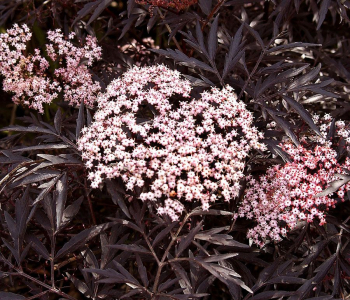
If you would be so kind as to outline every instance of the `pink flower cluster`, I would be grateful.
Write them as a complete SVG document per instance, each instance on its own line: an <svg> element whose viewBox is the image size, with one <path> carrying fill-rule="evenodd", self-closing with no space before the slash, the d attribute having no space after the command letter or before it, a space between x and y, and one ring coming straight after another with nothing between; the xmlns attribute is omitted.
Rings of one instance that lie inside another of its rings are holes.
<svg viewBox="0 0 350 300"><path fill-rule="evenodd" d="M42 112L43 110L42 103L51 103L58 95L60 91L60 87L58 83L51 80L45 75L49 67L49 63L45 58L40 56L40 51L36 48L33 55L25 55L27 41L31 39L32 34L26 25L19 27L16 23L12 29L7 30L8 33L0 34L0 73L5 77L3 81L3 90L14 93L13 100L16 104L20 102Z"/></svg>
<svg viewBox="0 0 350 300"><path fill-rule="evenodd" d="M313 139L321 144L325 144L329 146L333 145L334 146L340 146L341 142L349 153L350 151L350 131L349 124L347 124L343 121L339 120L334 122L335 127L334 130L334 135L329 142L326 138L327 134L330 130L332 122L332 118L330 114L325 114L321 119L319 115L314 115L313 118L314 122L319 126L322 137L316 136Z"/></svg>
<svg viewBox="0 0 350 300"><path fill-rule="evenodd" d="M92 107L101 88L99 82L94 82L88 68L92 66L93 62L101 59L101 47L97 46L97 39L91 36L87 36L83 47L76 47L69 41L74 39L75 35L74 31L70 34L67 41L61 31L58 29L55 31L48 31L48 39L53 43L46 45L47 52L50 58L54 61L59 59L60 67L54 71L54 75L63 84L64 98L71 105L79 105L83 101L87 106Z"/></svg>
<svg viewBox="0 0 350 300"><path fill-rule="evenodd" d="M326 143L324 138L311 137L321 142L325 145L319 145L312 143L309 147L306 142L306 138L303 139L303 145L297 147L290 143L284 143L281 148L290 155L292 161L287 163L283 166L277 165L268 169L265 175L260 176L258 180L249 175L247 185L247 189L242 203L235 217L245 217L249 219L253 219L257 222L256 226L248 231L248 237L256 244L262 247L269 240L279 241L285 236L288 231L294 229L300 221L312 222L315 218L319 219L321 225L325 223L325 214L327 210L335 205L337 201L330 195L319 197L314 196L326 189L329 183L339 178L336 174L345 174L344 169L349 169L350 165L350 160L347 156L346 161L341 164L337 163L337 152L331 148L331 143ZM338 188L337 195L343 202L345 193L350 190L350 182ZM337 136L342 133L343 121L337 123L338 132ZM325 132L326 127L321 130Z"/></svg>
<svg viewBox="0 0 350 300"><path fill-rule="evenodd" d="M79 105L83 99L88 106L92 106L96 99L96 95L100 90L99 84L93 81L88 69L82 62L83 58L87 60L87 65L90 67L94 60L100 59L101 55L101 48L97 46L97 42L95 38L88 36L84 47L75 47L72 43L65 39L60 30L52 31L48 31L48 39L52 42L46 46L48 56L53 60L57 60L60 66L51 76L49 72L49 63L41 53L39 49L35 49L33 54L26 53L27 49L27 44L30 40L32 35L28 27L24 23L21 27L15 24L12 29L7 30L5 34L0 34L0 73L4 76L3 87L5 91L14 93L13 100L16 103L21 103L37 110L43 114L43 103L50 103L57 98L59 93L64 89L64 100L68 101L72 105ZM70 34L69 39L73 39L75 34Z"/></svg>
<svg viewBox="0 0 350 300"><path fill-rule="evenodd" d="M237 97L229 86L221 90L215 89L202 93L200 99L187 99L191 90L190 83L180 77L180 73L169 69L163 65L142 68L134 67L109 85L105 94L101 94L98 99L99 110L95 113L95 119L89 128L84 128L78 144L90 173L91 186L95 188L106 178L121 177L130 191L137 187L142 188L141 200L158 201L158 214L168 214L173 220L177 220L184 208L183 201L199 201L206 211L211 203L221 199L228 201L237 195L240 187L239 181L243 176L244 162L251 148L264 149L263 145L257 140L262 137L252 125L253 117L242 102L237 101ZM176 106L171 100L176 95L184 98Z"/></svg>

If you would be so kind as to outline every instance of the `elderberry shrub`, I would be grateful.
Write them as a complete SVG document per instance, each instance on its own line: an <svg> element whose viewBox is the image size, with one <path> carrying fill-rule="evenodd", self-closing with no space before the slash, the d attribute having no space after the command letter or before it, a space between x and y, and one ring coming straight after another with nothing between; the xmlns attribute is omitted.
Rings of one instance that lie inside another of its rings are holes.
<svg viewBox="0 0 350 300"><path fill-rule="evenodd" d="M349 234L350 144L348 89L349 44L346 39L349 23L346 1L284 1L270 2L214 0L176 1L106 1L102 0L68 1L5 1L0 4L0 69L4 102L0 112L4 138L0 142L0 299L271 299L345 299L350 296Z"/></svg>

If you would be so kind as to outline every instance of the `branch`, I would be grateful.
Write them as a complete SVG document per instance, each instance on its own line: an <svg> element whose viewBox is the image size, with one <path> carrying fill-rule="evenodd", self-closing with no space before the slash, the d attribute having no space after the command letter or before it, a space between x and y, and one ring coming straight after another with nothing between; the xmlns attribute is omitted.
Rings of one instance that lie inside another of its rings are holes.
<svg viewBox="0 0 350 300"><path fill-rule="evenodd" d="M183 52L180 45L179 44L174 35L172 38L172 39L176 46L179 51ZM157 7L158 12L162 20L166 19L165 18L165 17L162 13L160 9ZM172 31L170 27L166 22L165 25L170 35L172 32Z"/></svg>
<svg viewBox="0 0 350 300"><path fill-rule="evenodd" d="M45 288L50 292L56 293L56 294L60 295L60 296L70 300L75 300L77 299L69 295L54 287L52 287L29 275L20 270L7 260L1 255L0 258L0 260L4 262L6 264L12 269L16 271L16 273L8 273L11 275L16 276L20 276L25 278Z"/></svg>
<svg viewBox="0 0 350 300"><path fill-rule="evenodd" d="M96 219L92 205L92 203L88 190L87 182L86 178L87 178L86 174L86 170L85 169L84 182L84 188L88 202L91 215L93 223L93 225L96 225L97 223Z"/></svg>
<svg viewBox="0 0 350 300"><path fill-rule="evenodd" d="M159 281L161 273L163 266L167 264L165 261L168 255L171 248L177 240L178 236L185 225L188 219L191 215L191 213L188 213L185 217L183 221L178 229L176 233L172 238L167 248L166 249L160 262L159 265L155 279L155 280L152 292L155 293L156 293L159 283Z"/></svg>
<svg viewBox="0 0 350 300"><path fill-rule="evenodd" d="M205 27L213 16L219 9L224 3L227 0L220 0L217 4L212 10L206 19L206 20L202 26L201 29L202 33Z"/></svg>

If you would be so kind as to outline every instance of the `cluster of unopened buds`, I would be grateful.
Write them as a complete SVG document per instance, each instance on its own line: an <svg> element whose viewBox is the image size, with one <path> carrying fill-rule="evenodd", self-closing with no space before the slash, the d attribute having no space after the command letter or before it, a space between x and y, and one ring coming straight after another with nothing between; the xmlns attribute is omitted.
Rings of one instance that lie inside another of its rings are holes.
<svg viewBox="0 0 350 300"><path fill-rule="evenodd" d="M186 9L190 6L195 4L199 1L197 0L136 0L136 3L143 5L150 5L149 9L151 13L153 12L153 8L155 7L159 7L167 9L172 9L177 11L178 12Z"/></svg>
<svg viewBox="0 0 350 300"><path fill-rule="evenodd" d="M191 84L186 80L182 79L179 72L171 70L163 65L141 68L133 67L120 78L115 80L107 87L107 91L98 98L99 107L90 126L84 129L78 143L82 156L90 170L89 177L92 187L97 188L104 178L122 177L128 190L141 189L140 200L158 201L158 214L166 214L176 221L183 210L185 202L199 202L204 210L208 210L211 203L221 199L227 201L238 195L246 159L251 149L265 149L258 140L263 136L252 125L253 117L245 107L244 103L239 101L231 88L227 86L221 90L215 89L202 93L200 99L189 99ZM179 102L171 103L175 96L182 98Z"/></svg>
<svg viewBox="0 0 350 300"><path fill-rule="evenodd" d="M330 208L334 208L337 201L344 201L345 193L350 190L350 183L343 184L336 192L337 200L332 193L318 196L331 182L341 179L337 174L346 174L346 170L350 169L350 158L346 156L340 164L337 159L338 154L331 146L338 146L343 140L345 149L348 148L350 132L343 121L335 121L335 131L333 143L325 139L331 123L331 118L328 114L320 120L315 116L315 121L321 125L321 132L324 137L312 136L302 138L302 144L298 147L290 142L281 144L282 149L289 154L291 161L283 165L277 165L268 169L266 173L257 179L249 176L247 182L247 187L244 198L235 217L244 217L255 220L257 225L248 231L248 236L252 242L262 247L268 240L279 241L291 230L295 228L299 222L313 222L316 217L321 225L325 224L326 211Z"/></svg>
<svg viewBox="0 0 350 300"><path fill-rule="evenodd" d="M70 40L74 39L75 34L71 33L67 39L60 30L52 31L48 31L47 35L50 42L46 46L47 54L52 61L56 61L60 65L54 72L54 74L50 74L49 70L50 64L39 49L35 49L33 54L27 54L27 44L33 35L25 24L21 26L15 24L12 29L7 30L7 32L0 35L0 74L4 76L3 85L3 90L14 93L13 100L16 103L21 103L39 111L43 114L43 103L49 104L58 97L59 93L63 91L63 98L72 105L79 105L83 100L88 106L92 106L100 89L99 83L94 82L87 66L91 66L94 61L101 59L101 48L97 45L97 41L94 37L88 36L84 45L80 47L74 46Z"/></svg>

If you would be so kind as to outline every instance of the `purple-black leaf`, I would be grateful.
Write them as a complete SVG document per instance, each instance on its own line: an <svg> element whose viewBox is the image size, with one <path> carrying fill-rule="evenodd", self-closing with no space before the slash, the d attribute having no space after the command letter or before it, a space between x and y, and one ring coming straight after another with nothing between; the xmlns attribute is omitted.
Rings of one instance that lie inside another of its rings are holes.
<svg viewBox="0 0 350 300"><path fill-rule="evenodd" d="M70 205L65 208L63 212L60 225L58 229L60 229L67 225L75 216L79 211L81 204L84 199L84 196L82 196L80 197Z"/></svg>
<svg viewBox="0 0 350 300"><path fill-rule="evenodd" d="M3 131L7 131L24 132L39 133L54 134L56 134L55 133L51 131L51 130L36 126L31 126L27 127L15 125L13 125L0 129Z"/></svg>
<svg viewBox="0 0 350 300"><path fill-rule="evenodd" d="M248 299L253 300L267 300L277 298L286 297L295 294L295 292L287 291L266 291L259 293Z"/></svg>
<svg viewBox="0 0 350 300"><path fill-rule="evenodd" d="M197 19L196 26L196 34L197 40L201 50L206 57L209 57L209 53L208 55L204 42L204 40L203 33L201 29L201 26L198 20Z"/></svg>
<svg viewBox="0 0 350 300"><path fill-rule="evenodd" d="M17 149L14 149L13 152L22 152L26 151L43 150L61 149L64 149L69 148L69 145L65 144L41 144L43 145L39 145L33 146L25 147Z"/></svg>
<svg viewBox="0 0 350 300"><path fill-rule="evenodd" d="M80 105L77 119L76 134L76 140L78 140L80 134L85 122L84 121L84 101L82 100Z"/></svg>
<svg viewBox="0 0 350 300"><path fill-rule="evenodd" d="M140 288L135 288L137 289L134 289L125 294L118 299L124 299L132 296L137 295L144 292L144 289Z"/></svg>
<svg viewBox="0 0 350 300"><path fill-rule="evenodd" d="M215 18L211 26L208 38L208 50L209 58L212 63L214 63L214 60L217 49L217 33L218 27L219 13Z"/></svg>
<svg viewBox="0 0 350 300"><path fill-rule="evenodd" d="M312 119L312 117L310 113L299 103L293 99L285 95L283 95L283 99L297 112L300 116L310 127L310 128L320 136L322 136L322 135L319 129L315 124Z"/></svg>
<svg viewBox="0 0 350 300"><path fill-rule="evenodd" d="M60 175L60 171L56 170L43 169L36 172L33 172L35 173L24 178L19 180L16 180L8 186L12 189L19 186L23 186L34 183L37 183L44 180L50 179L59 175Z"/></svg>
<svg viewBox="0 0 350 300"><path fill-rule="evenodd" d="M302 284L307 281L305 280L307 279L295 277L289 276L277 276L279 277L275 277L267 281L267 284Z"/></svg>
<svg viewBox="0 0 350 300"><path fill-rule="evenodd" d="M212 284L215 280L217 278L213 275L209 275L211 276L207 277L202 281L198 287L197 291L195 292L199 293L203 293L207 291L208 289Z"/></svg>
<svg viewBox="0 0 350 300"><path fill-rule="evenodd" d="M315 197L321 197L326 196L335 192L342 186L350 181L350 177L349 175L339 174L335 174L336 177L340 177L342 179L338 180L335 180L328 184L330 186L323 191L317 194Z"/></svg>
<svg viewBox="0 0 350 300"><path fill-rule="evenodd" d="M249 248L249 246L245 244L235 241L231 235L223 234L216 234L200 233L195 236L195 240L196 239L207 241L213 244L217 244L218 245L235 247L244 248Z"/></svg>
<svg viewBox="0 0 350 300"><path fill-rule="evenodd" d="M267 111L270 115L276 122L278 126L280 126L291 139L296 146L300 146L300 141L299 143L298 139L294 133L291 129L291 127L290 123L286 121L282 118L278 116L277 115L273 110L266 108Z"/></svg>
<svg viewBox="0 0 350 300"><path fill-rule="evenodd" d="M297 89L302 86L306 83L309 82L315 78L319 73L321 68L321 64L317 64L319 65L313 69L309 72L293 81L288 87L288 90L292 91Z"/></svg>
<svg viewBox="0 0 350 300"><path fill-rule="evenodd" d="M147 274L147 270L144 265L141 258L140 258L139 254L136 253L135 256L136 256L136 260L138 268L138 271L142 282L144 286L145 287L147 288L149 284L149 282Z"/></svg>
<svg viewBox="0 0 350 300"><path fill-rule="evenodd" d="M100 233L101 231L106 229L110 227L112 225L109 223L105 223L107 224L103 224L99 225L86 229L72 237L57 253L55 259L59 258L78 249L83 246L88 241Z"/></svg>
<svg viewBox="0 0 350 300"><path fill-rule="evenodd" d="M236 32L234 37L231 41L229 50L228 55L226 58L225 64L230 61L235 57L239 50L239 46L242 38L243 24L242 24Z"/></svg>
<svg viewBox="0 0 350 300"><path fill-rule="evenodd" d="M280 73L280 74L273 73L265 80L264 81L259 88L256 88L257 92L256 91L255 97L257 97L264 92L267 88L272 87L278 83L280 83L291 77L293 77L299 74L305 69L309 66L307 65L306 65L296 69L290 69Z"/></svg>
<svg viewBox="0 0 350 300"><path fill-rule="evenodd" d="M285 152L283 151L279 145L279 142L272 139L266 139L262 141L267 145L267 146L270 152L281 157L282 158L284 162L289 162L291 161L289 155Z"/></svg>
<svg viewBox="0 0 350 300"><path fill-rule="evenodd" d="M48 251L41 241L34 235L32 234L28 234L25 239L28 242L26 243L31 243L33 249L46 260L48 260L50 259L50 255Z"/></svg>
<svg viewBox="0 0 350 300"><path fill-rule="evenodd" d="M87 122L87 124L85 125L89 126L90 126L90 125L92 122L92 117L89 109L87 108L86 107Z"/></svg>
<svg viewBox="0 0 350 300"><path fill-rule="evenodd" d="M347 261L342 258L340 260L339 258L340 265L342 270L349 276L350 276L350 265L348 261Z"/></svg>
<svg viewBox="0 0 350 300"><path fill-rule="evenodd" d="M50 181L46 183L44 188L37 197L34 201L32 205L33 206L35 205L43 199L50 191L57 182L59 180L60 176L56 176L55 178ZM39 188L42 188L42 185L40 185Z"/></svg>
<svg viewBox="0 0 350 300"><path fill-rule="evenodd" d="M49 161L54 164L69 164L82 165L82 161L81 161L70 155L66 155L62 154L58 156L46 154L37 154L37 156L45 159Z"/></svg>
<svg viewBox="0 0 350 300"><path fill-rule="evenodd" d="M21 263L18 249L16 249L12 246L10 244L6 239L2 238L1 238L4 244L11 252L11 253L15 259L18 265L22 264Z"/></svg>
<svg viewBox="0 0 350 300"><path fill-rule="evenodd" d="M26 257L29 251L32 246L32 244L30 243L28 243L23 250L21 250L20 258L20 262L24 262L23 261Z"/></svg>
<svg viewBox="0 0 350 300"><path fill-rule="evenodd" d="M182 237L177 250L176 253L176 257L180 257L179 256L191 243L194 239L196 235L201 229L203 221L201 221L198 225L189 232L186 237Z"/></svg>
<svg viewBox="0 0 350 300"><path fill-rule="evenodd" d="M252 289L254 293L270 279L273 275L281 263L281 258L278 258L280 259L276 259L273 263L270 264L261 271L260 270L259 276L255 284L252 288Z"/></svg>
<svg viewBox="0 0 350 300"><path fill-rule="evenodd" d="M159 285L158 290L160 292L161 292L172 286L177 283L180 279L181 278L175 278L173 279L169 279L163 283Z"/></svg>
<svg viewBox="0 0 350 300"><path fill-rule="evenodd" d="M30 203L31 201L29 195L29 187L27 187L24 192L22 197L16 201L15 209L16 215L16 224L18 229L19 239L20 239L19 243L21 246L24 237L26 226L27 228L27 223L29 222L28 218L30 210Z"/></svg>
<svg viewBox="0 0 350 300"><path fill-rule="evenodd" d="M162 240L167 236L174 227L178 225L178 222L172 222L171 224L167 226L158 234L157 235L154 239L152 243L152 247L154 247Z"/></svg>
<svg viewBox="0 0 350 300"><path fill-rule="evenodd" d="M161 50L152 49L152 51L157 53L171 58L178 62L179 64L191 67L197 67L204 70L214 73L216 72L213 68L202 62L197 59L188 57L187 55L183 53L176 49L176 50L169 49L165 50L159 49Z"/></svg>
<svg viewBox="0 0 350 300"><path fill-rule="evenodd" d="M65 172L60 178L57 183L55 192L57 196L56 197L56 228L58 229L60 226L62 219L63 212L65 207L65 205L67 198L67 175Z"/></svg>
<svg viewBox="0 0 350 300"><path fill-rule="evenodd" d="M118 184L114 181L110 180L106 180L106 183L107 189L110 194L112 198L112 201L117 205L118 205L125 215L129 218L131 218L131 216L127 207L125 203L123 195L119 192L121 192L121 189L116 186Z"/></svg>
<svg viewBox="0 0 350 300"><path fill-rule="evenodd" d="M16 294L9 292L0 292L0 299L3 300L24 300L27 298L21 295L17 294Z"/></svg>
<svg viewBox="0 0 350 300"><path fill-rule="evenodd" d="M134 14L130 16L127 20L122 23L126 25L124 26L121 34L118 39L119 40L126 34L134 22L138 17L138 15L136 14Z"/></svg>
<svg viewBox="0 0 350 300"><path fill-rule="evenodd" d="M203 13L208 16L210 14L212 5L212 0L199 0L198 3Z"/></svg>
<svg viewBox="0 0 350 300"><path fill-rule="evenodd" d="M94 12L87 23L86 26L90 25L96 18L98 18L101 13L109 6L112 1L113 0L100 0L98 5L94 10Z"/></svg>
<svg viewBox="0 0 350 300"><path fill-rule="evenodd" d="M125 245L127 244L123 244L121 245L108 245L108 247L125 251L129 251L131 252L143 254L151 254L151 252L145 248L141 246L135 244L131 244Z"/></svg>
<svg viewBox="0 0 350 300"><path fill-rule="evenodd" d="M136 3L135 4L135 0L128 0L127 2L127 6L128 18L129 18L132 11Z"/></svg>
<svg viewBox="0 0 350 300"><path fill-rule="evenodd" d="M265 49L265 46L263 40L262 40L260 35L259 34L259 33L246 23L244 23L244 25L248 30L254 37L258 43L260 45L261 49Z"/></svg>
<svg viewBox="0 0 350 300"><path fill-rule="evenodd" d="M330 126L329 130L327 134L327 140L331 140L334 138L335 132L335 128L336 130L335 124L336 120L334 119L333 119Z"/></svg>
<svg viewBox="0 0 350 300"><path fill-rule="evenodd" d="M191 216L200 215L213 215L232 216L233 214L232 212L221 210L210 209L208 210L196 209L191 212Z"/></svg>
<svg viewBox="0 0 350 300"><path fill-rule="evenodd" d="M285 50L300 47L308 47L323 46L320 44L307 43L299 42L293 42L295 43L290 43L277 46L274 47L267 50L266 52L270 54L271 53L276 52L281 50Z"/></svg>
<svg viewBox="0 0 350 300"><path fill-rule="evenodd" d="M226 253L228 254L224 254L212 255L208 257L204 258L203 257L203 261L208 262L206 263L212 262L216 262L230 258L234 257L238 255L238 253Z"/></svg>
<svg viewBox="0 0 350 300"><path fill-rule="evenodd" d="M18 239L19 235L19 234L16 222L15 221L7 211L4 211L4 215L9 232L11 236L14 241Z"/></svg>
<svg viewBox="0 0 350 300"><path fill-rule="evenodd" d="M154 14L149 20L147 24L147 32L149 33L151 30L156 24L158 20L158 14L157 10L155 14L154 12Z"/></svg>
<svg viewBox="0 0 350 300"><path fill-rule="evenodd" d="M179 284L184 291L185 294L189 294L192 293L192 285L186 271L185 270L180 264L175 262L171 262L171 266L177 277L178 278L180 278L179 283Z"/></svg>
<svg viewBox="0 0 350 300"><path fill-rule="evenodd" d="M313 287L318 285L321 281L323 281L325 277L328 273L330 269L333 265L337 258L337 254L336 253L331 256L318 267L318 268L314 271L318 273L311 279L305 282L296 292L299 298L297 299L303 299L311 291Z"/></svg>
<svg viewBox="0 0 350 300"><path fill-rule="evenodd" d="M250 293L254 293L253 292L249 287L244 284L245 283L236 277L241 277L240 275L233 270L229 268L221 266L220 265L207 263L197 258L194 260L202 267L208 271L218 279L228 286L233 283L238 285Z"/></svg>
<svg viewBox="0 0 350 300"><path fill-rule="evenodd" d="M62 114L61 109L58 108L54 118L54 124L57 134L59 135L61 134L62 120Z"/></svg>
<svg viewBox="0 0 350 300"><path fill-rule="evenodd" d="M226 77L227 74L231 71L234 66L240 59L243 56L244 50L240 50L239 46L242 38L243 24L242 24L235 34L234 38L232 39L231 40L229 51L226 55L224 69L222 74L222 78Z"/></svg>
<svg viewBox="0 0 350 300"><path fill-rule="evenodd" d="M73 22L72 25L72 27L75 23L83 18L93 11L99 4L100 1L96 1L98 2L90 2L86 4L85 5L82 9L77 12L77 16Z"/></svg>
<svg viewBox="0 0 350 300"><path fill-rule="evenodd" d="M331 0L322 0L321 6L319 12L319 17L318 24L316 30L319 30L325 18L329 7L331 2Z"/></svg>
<svg viewBox="0 0 350 300"><path fill-rule="evenodd" d="M121 264L116 261L113 261L114 266L115 266L120 273L126 278L130 281L129 282L133 283L138 286L140 286L140 284L137 279L132 276Z"/></svg>
<svg viewBox="0 0 350 300"><path fill-rule="evenodd" d="M115 218L108 218L112 221L116 223L118 223L128 227L136 231L141 232L142 232L141 228L139 227L135 224L129 221L123 219Z"/></svg>
<svg viewBox="0 0 350 300"><path fill-rule="evenodd" d="M199 294L182 294L170 293L168 294L172 296L168 296L172 298L169 299L184 300L195 299L202 298L208 296L210 296L210 294L203 293ZM178 291L176 292L181 292L181 289Z"/></svg>
<svg viewBox="0 0 350 300"><path fill-rule="evenodd" d="M92 294L89 288L85 283L73 276L68 273L66 273L66 277L67 276L69 280L71 280L74 285L79 291L81 293L85 296L90 296Z"/></svg>
<svg viewBox="0 0 350 300"><path fill-rule="evenodd" d="M129 281L121 274L115 270L110 268L109 268L105 270L89 268L84 269L85 272L94 273L106 277L106 279L99 280L98 282L113 283L125 283Z"/></svg>

